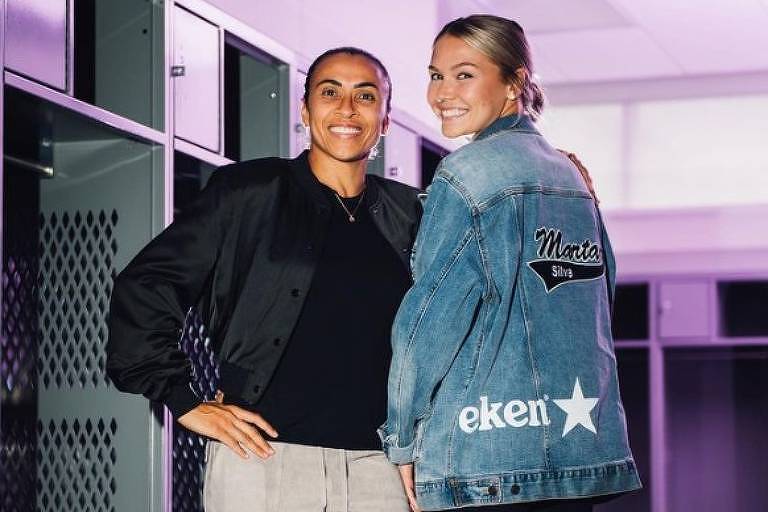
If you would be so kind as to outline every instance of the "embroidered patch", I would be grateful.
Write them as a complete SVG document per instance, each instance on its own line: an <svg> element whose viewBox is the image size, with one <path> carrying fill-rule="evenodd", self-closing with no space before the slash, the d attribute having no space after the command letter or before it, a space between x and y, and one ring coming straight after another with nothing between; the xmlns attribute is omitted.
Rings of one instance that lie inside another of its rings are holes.
<svg viewBox="0 0 768 512"><path fill-rule="evenodd" d="M562 233L559 229L540 227L535 231L534 238L538 243L537 255L539 259L528 262L528 266L537 274L542 281L548 294L559 286L567 283L587 281L597 279L604 275L604 268L601 249L595 241L587 239L579 243L570 243L563 245Z"/></svg>

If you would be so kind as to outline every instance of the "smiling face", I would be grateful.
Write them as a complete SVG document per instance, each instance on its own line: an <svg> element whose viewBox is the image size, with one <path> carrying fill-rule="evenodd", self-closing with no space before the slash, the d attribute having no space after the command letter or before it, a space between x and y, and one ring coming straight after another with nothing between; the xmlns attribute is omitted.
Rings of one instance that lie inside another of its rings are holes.
<svg viewBox="0 0 768 512"><path fill-rule="evenodd" d="M441 120L443 134L449 138L477 133L485 128L498 118L517 112L519 108L515 86L503 80L500 69L489 57L465 43L462 39L449 35L443 35L434 44L431 62L429 67L430 79L427 96L429 104L433 111Z"/></svg>
<svg viewBox="0 0 768 512"><path fill-rule="evenodd" d="M365 160L381 135L388 129L389 117L385 110L389 90L381 70L372 62L363 56L340 53L329 56L320 62L314 72L309 87L307 103L303 104L301 114L303 123L310 128L312 157L326 161L351 162Z"/></svg>

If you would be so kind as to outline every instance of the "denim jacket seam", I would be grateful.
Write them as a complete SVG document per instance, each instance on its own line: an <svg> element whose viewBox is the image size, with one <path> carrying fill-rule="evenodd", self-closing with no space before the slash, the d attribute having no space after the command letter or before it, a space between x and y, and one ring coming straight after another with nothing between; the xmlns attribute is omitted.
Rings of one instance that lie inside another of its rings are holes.
<svg viewBox="0 0 768 512"><path fill-rule="evenodd" d="M453 478L456 484L460 485L467 484L475 484L495 479L499 479L504 480L512 477L511 481L520 481L513 477L530 475L546 475L563 474L569 472L582 472L585 470L602 470L606 468L616 467L629 466L635 467L634 458L630 457L620 458L594 464L587 464L575 466L566 466L555 469L536 468L512 470L513 471L500 471L492 473L475 473L467 475L463 475L458 478ZM418 482L424 487L438 487L446 481L443 478ZM569 478L589 478L588 476L574 475L569 475Z"/></svg>
<svg viewBox="0 0 768 512"><path fill-rule="evenodd" d="M504 188L490 197L478 203L477 207L480 212L484 212L492 207L496 204L511 196L538 193L546 195L559 195L567 197L580 197L586 199L592 199L592 196L587 193L580 191L566 188L554 187L550 187L538 185L518 185L510 187Z"/></svg>
<svg viewBox="0 0 768 512"><path fill-rule="evenodd" d="M478 213L477 203L468 189L459 177L453 174L443 166L438 172L437 177L442 179L462 197L471 215Z"/></svg>
<svg viewBox="0 0 768 512"><path fill-rule="evenodd" d="M408 342L405 348L403 356L403 361L407 360L409 354L412 350L417 331L427 311L435 296L436 292L445 280L449 272L453 268L474 234L471 227L466 231L464 236L454 252L449 262L441 272L437 280L419 307L417 317L408 335ZM402 381L404 374L404 368L398 368L399 374L397 389L397 402L399 411L406 410L403 406L402 389ZM400 434L404 426L402 418L399 418L394 427L398 441L400 440ZM424 417L429 413L429 406L425 411L413 415L413 423L417 422L419 417Z"/></svg>
<svg viewBox="0 0 768 512"><path fill-rule="evenodd" d="M456 263L474 233L473 225L471 225L466 231L461 241L454 250L449 262L441 271L436 281L418 307L418 314L409 331L407 342L403 355L403 361L407 360L408 356L412 349L415 336L424 316L432 301L437 290L445 280L450 270ZM452 179L452 175L441 164L435 176L435 180L441 179L451 188L457 192L464 201L470 213L472 212L471 204L468 200L463 187ZM402 366L398 369L399 373L397 388L397 396L398 410L403 411L402 380L406 370ZM393 434L397 439L399 444L403 427L403 418L398 418L393 427ZM413 415L413 424L430 414L430 406L423 411ZM416 270L412 268L412 274Z"/></svg>
<svg viewBox="0 0 768 512"><path fill-rule="evenodd" d="M542 137L541 133L535 129L519 128L516 126L512 126L488 135L478 140L474 140L475 143L480 143L493 140L498 137L502 135L506 135L518 133L519 134L527 134Z"/></svg>
<svg viewBox="0 0 768 512"><path fill-rule="evenodd" d="M477 202L476 202L467 188L459 178L453 175L443 167L440 174L445 181L463 198L469 211L471 223L476 235L478 247L478 253L480 257L484 281L483 300L489 300L492 296L493 289L492 282L492 277L487 256L487 252L484 246L484 237L481 222L481 217L482 211Z"/></svg>
<svg viewBox="0 0 768 512"><path fill-rule="evenodd" d="M538 399L542 399L541 386L541 377L539 372L537 363L534 357L531 346L531 341L528 305L528 294L526 289L524 280L520 279L522 317L526 335L526 348L531 366L534 387ZM549 450L550 434L548 427L544 426L542 439L545 464L547 468L551 468L551 462ZM514 210L514 214L515 224L520 238L519 243L519 251L522 251L524 241L522 238L524 232L523 227L519 225L519 218L517 214L518 208L517 201L513 195L512 203ZM518 272L525 271L519 267ZM521 253L517 259L521 261Z"/></svg>
<svg viewBox="0 0 768 512"><path fill-rule="evenodd" d="M449 261L441 271L436 281L425 298L419 306L419 313L412 327L409 332L405 355L411 350L416 333L430 304L433 300L436 292L445 280L451 269L453 268L466 247L473 236L473 228L468 228L461 241L453 252Z"/></svg>
<svg viewBox="0 0 768 512"><path fill-rule="evenodd" d="M446 465L448 474L452 473L453 453L453 442L459 423L458 418L461 414L461 410L457 408L452 425L453 425L450 431L448 441L447 463ZM479 360L479 355L481 352L485 342L486 322L488 317L487 313L488 309L485 304L480 306L482 307L481 313L482 317L480 339L477 349L477 360ZM472 376L469 382L464 387L462 394L463 397L466 397L477 375L477 364L476 362L472 370Z"/></svg>

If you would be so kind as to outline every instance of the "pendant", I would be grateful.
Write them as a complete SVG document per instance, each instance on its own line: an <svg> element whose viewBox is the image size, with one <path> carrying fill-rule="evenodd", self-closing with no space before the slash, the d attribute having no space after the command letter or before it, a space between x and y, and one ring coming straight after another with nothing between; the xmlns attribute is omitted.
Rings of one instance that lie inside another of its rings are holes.
<svg viewBox="0 0 768 512"><path fill-rule="evenodd" d="M350 215L349 217L349 221L350 223L354 223L356 220L354 216Z"/></svg>

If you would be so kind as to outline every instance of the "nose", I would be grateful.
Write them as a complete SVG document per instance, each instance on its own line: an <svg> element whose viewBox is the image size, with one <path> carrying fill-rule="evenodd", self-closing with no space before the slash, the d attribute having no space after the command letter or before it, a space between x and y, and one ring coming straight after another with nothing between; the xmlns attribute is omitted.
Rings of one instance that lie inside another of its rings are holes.
<svg viewBox="0 0 768 512"><path fill-rule="evenodd" d="M454 86L446 80L442 80L436 85L435 96L436 103L439 104L454 98L455 94Z"/></svg>
<svg viewBox="0 0 768 512"><path fill-rule="evenodd" d="M350 118L356 114L355 105L351 94L344 94L339 103L337 111L338 114L345 118Z"/></svg>

